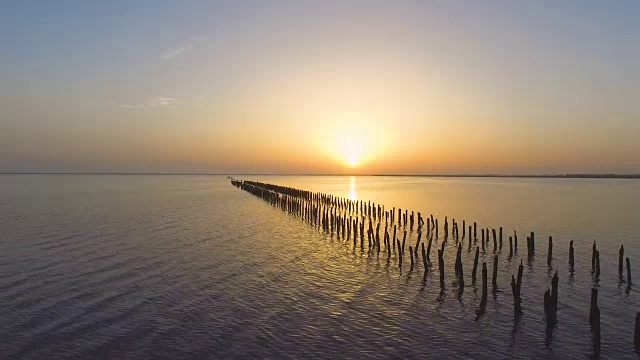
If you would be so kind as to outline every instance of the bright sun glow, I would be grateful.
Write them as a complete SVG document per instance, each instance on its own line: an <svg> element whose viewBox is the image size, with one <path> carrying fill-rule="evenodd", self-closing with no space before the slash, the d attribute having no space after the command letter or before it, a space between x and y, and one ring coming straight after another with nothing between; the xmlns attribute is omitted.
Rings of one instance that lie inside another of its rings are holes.
<svg viewBox="0 0 640 360"><path fill-rule="evenodd" d="M367 153L368 144L365 136L354 132L349 133L345 132L337 137L336 154L344 164L350 167L357 167L362 164L368 154Z"/></svg>

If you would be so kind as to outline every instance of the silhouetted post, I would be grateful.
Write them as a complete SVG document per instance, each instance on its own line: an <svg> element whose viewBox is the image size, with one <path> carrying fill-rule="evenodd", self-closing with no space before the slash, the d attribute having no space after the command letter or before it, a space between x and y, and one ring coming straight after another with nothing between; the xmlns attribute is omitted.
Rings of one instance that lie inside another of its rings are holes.
<svg viewBox="0 0 640 360"><path fill-rule="evenodd" d="M548 250L547 261L548 265L550 266L552 262L553 243L552 236L549 236Z"/></svg>
<svg viewBox="0 0 640 360"><path fill-rule="evenodd" d="M438 237L439 226L438 224L438 220L436 217L435 222L435 235L437 239Z"/></svg>
<svg viewBox="0 0 640 360"><path fill-rule="evenodd" d="M397 241L398 253L398 255L399 267L402 268L403 258L403 251L400 242L399 238Z"/></svg>
<svg viewBox="0 0 640 360"><path fill-rule="evenodd" d="M502 249L503 243L503 229L501 226L499 229L499 248Z"/></svg>
<svg viewBox="0 0 640 360"><path fill-rule="evenodd" d="M634 340L634 347L636 351L640 352L640 312L637 312L635 320Z"/></svg>
<svg viewBox="0 0 640 360"><path fill-rule="evenodd" d="M493 253L495 254L497 251L497 242L496 229L494 228L492 229L493 241Z"/></svg>
<svg viewBox="0 0 640 360"><path fill-rule="evenodd" d="M514 251L517 252L518 246L518 240L516 231L514 229Z"/></svg>
<svg viewBox="0 0 640 360"><path fill-rule="evenodd" d="M463 231L462 238L464 239L466 235L466 222L467 221L463 220L463 225L462 223Z"/></svg>
<svg viewBox="0 0 640 360"><path fill-rule="evenodd" d="M476 247L476 249L473 266L472 275L472 282L475 283L476 279L477 269L479 257L479 251L480 251L479 247Z"/></svg>
<svg viewBox="0 0 640 360"><path fill-rule="evenodd" d="M414 250L414 254L417 258L418 253L419 243L420 245L422 233L421 231L418 231L418 237Z"/></svg>
<svg viewBox="0 0 640 360"><path fill-rule="evenodd" d="M482 295L480 308L484 308L486 307L487 299L487 269L486 262L483 262L482 275Z"/></svg>
<svg viewBox="0 0 640 360"><path fill-rule="evenodd" d="M595 270L596 264L596 253L597 249L596 246L596 242L594 241L592 248L592 272L596 271Z"/></svg>
<svg viewBox="0 0 640 360"><path fill-rule="evenodd" d="M521 313L521 302L519 290L514 276L512 275L511 285L513 298L514 302L514 315L517 316Z"/></svg>
<svg viewBox="0 0 640 360"><path fill-rule="evenodd" d="M409 245L409 251L411 259L410 267L410 271L413 271L414 265L414 255L413 250L411 245Z"/></svg>
<svg viewBox="0 0 640 360"><path fill-rule="evenodd" d="M574 253L573 240L570 241L569 256L569 263L571 268L575 267L574 266Z"/></svg>
<svg viewBox="0 0 640 360"><path fill-rule="evenodd" d="M462 249L462 244L460 244L458 248L457 261L458 270L458 274L459 284L460 288L464 287L464 279L462 261L461 257Z"/></svg>
<svg viewBox="0 0 640 360"><path fill-rule="evenodd" d="M473 224L473 235L474 241L477 241L477 224L475 221Z"/></svg>
<svg viewBox="0 0 640 360"><path fill-rule="evenodd" d="M624 251L624 247L622 244L619 250L619 265L618 269L619 277L622 278L623 276L623 269Z"/></svg>
<svg viewBox="0 0 640 360"><path fill-rule="evenodd" d="M484 233L484 229L481 229L482 234L482 238L481 245L483 253L485 252L485 246Z"/></svg>
<svg viewBox="0 0 640 360"><path fill-rule="evenodd" d="M511 258L513 255L513 239L510 235L509 237L509 257Z"/></svg>
<svg viewBox="0 0 640 360"><path fill-rule="evenodd" d="M497 289L497 282L498 264L498 256L494 254L493 273L492 280L492 284L494 291Z"/></svg>
<svg viewBox="0 0 640 360"><path fill-rule="evenodd" d="M530 236L531 241L531 245L532 255L535 255L535 235L533 231L531 231Z"/></svg>
<svg viewBox="0 0 640 360"><path fill-rule="evenodd" d="M423 242L421 247L422 253L422 258L425 274L425 276L428 271L428 266L426 253L424 244Z"/></svg>
<svg viewBox="0 0 640 360"><path fill-rule="evenodd" d="M631 272L630 265L630 261L629 257L626 258L627 272L627 287L630 288L632 283Z"/></svg>
<svg viewBox="0 0 640 360"><path fill-rule="evenodd" d="M438 258L439 266L440 280L440 284L441 288L444 288L444 267L443 252L442 250L438 250Z"/></svg>
<svg viewBox="0 0 640 360"><path fill-rule="evenodd" d="M596 265L595 274L596 278L599 278L600 272L600 267L599 252L600 251L596 250L595 255Z"/></svg>
<svg viewBox="0 0 640 360"><path fill-rule="evenodd" d="M556 323L557 315L558 286L558 275L556 271L552 280L552 287L551 294L548 289L544 295L544 308L546 316L547 322L547 326L551 326Z"/></svg>
<svg viewBox="0 0 640 360"><path fill-rule="evenodd" d="M432 245L432 239L430 236L429 238L427 250L427 254L426 252L427 258L427 260L430 264L430 252Z"/></svg>

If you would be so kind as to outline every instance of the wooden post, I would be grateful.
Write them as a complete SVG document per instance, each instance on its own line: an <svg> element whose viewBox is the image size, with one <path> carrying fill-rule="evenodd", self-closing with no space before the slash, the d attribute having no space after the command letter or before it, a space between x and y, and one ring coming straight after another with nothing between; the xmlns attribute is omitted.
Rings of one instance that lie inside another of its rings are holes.
<svg viewBox="0 0 640 360"><path fill-rule="evenodd" d="M477 241L477 224L478 223L474 222L473 227L473 232L474 242Z"/></svg>
<svg viewBox="0 0 640 360"><path fill-rule="evenodd" d="M618 269L619 277L622 278L623 276L623 269L624 251L624 247L622 244L619 250L619 265Z"/></svg>
<svg viewBox="0 0 640 360"><path fill-rule="evenodd" d="M495 254L497 251L497 242L496 229L494 228L492 229L493 241L493 253Z"/></svg>
<svg viewBox="0 0 640 360"><path fill-rule="evenodd" d="M413 250L411 245L409 245L409 251L411 259L409 260L411 261L410 266L410 271L413 271L414 265L414 255Z"/></svg>
<svg viewBox="0 0 640 360"><path fill-rule="evenodd" d="M444 267L443 252L442 250L438 250L438 258L439 266L440 280L440 284L441 288L444 288Z"/></svg>
<svg viewBox="0 0 640 360"><path fill-rule="evenodd" d="M423 242L421 247L422 253L422 258L425 274L425 276L428 271L427 255L426 257L426 255L424 243Z"/></svg>
<svg viewBox="0 0 640 360"><path fill-rule="evenodd" d="M556 323L557 315L558 286L558 275L556 271L552 280L552 289L550 293L548 289L544 295L544 308L547 322L547 326L552 326Z"/></svg>
<svg viewBox="0 0 640 360"><path fill-rule="evenodd" d="M550 266L552 262L553 243L552 236L549 236L548 251L547 258L547 262L548 266Z"/></svg>
<svg viewBox="0 0 640 360"><path fill-rule="evenodd" d="M498 255L494 255L493 272L492 280L492 284L494 291L497 290L497 281L498 263Z"/></svg>
<svg viewBox="0 0 640 360"><path fill-rule="evenodd" d="M626 258L627 272L627 287L630 288L632 284L631 272L630 265L630 261L629 257Z"/></svg>
<svg viewBox="0 0 640 360"><path fill-rule="evenodd" d="M484 308L486 307L487 299L487 269L486 262L483 262L482 275L482 295L480 308Z"/></svg>
<svg viewBox="0 0 640 360"><path fill-rule="evenodd" d="M575 267L574 266L574 253L573 240L570 241L569 256L569 263L571 268Z"/></svg>
<svg viewBox="0 0 640 360"><path fill-rule="evenodd" d="M462 261L461 257L462 249L462 244L460 244L458 248L457 259L458 272L458 276L459 284L460 288L464 287L464 279Z"/></svg>
<svg viewBox="0 0 640 360"><path fill-rule="evenodd" d="M513 255L513 239L510 235L509 237L509 257L510 259Z"/></svg>
<svg viewBox="0 0 640 360"><path fill-rule="evenodd" d="M430 252L432 245L432 239L430 236L429 239L427 248L426 257L427 255L427 260L430 264Z"/></svg>
<svg viewBox="0 0 640 360"><path fill-rule="evenodd" d="M499 229L499 248L501 249L503 245L503 229L501 226Z"/></svg>
<svg viewBox="0 0 640 360"><path fill-rule="evenodd" d="M518 240L516 231L514 229L514 251L517 252L518 246Z"/></svg>
<svg viewBox="0 0 640 360"><path fill-rule="evenodd" d="M476 249L473 266L472 275L472 282L475 283L476 279L477 269L479 257L479 251L480 251L479 247L476 247Z"/></svg>
<svg viewBox="0 0 640 360"><path fill-rule="evenodd" d="M398 258L400 270L402 268L403 258L403 253L402 249L399 238L397 241L398 254Z"/></svg>
<svg viewBox="0 0 640 360"><path fill-rule="evenodd" d="M514 315L517 316L521 313L521 302L519 290L514 276L512 275L511 285L513 298L514 300Z"/></svg>
<svg viewBox="0 0 640 360"><path fill-rule="evenodd" d="M600 251L596 250L595 255L596 265L595 274L596 278L599 278L600 272L600 267L599 252Z"/></svg>
<svg viewBox="0 0 640 360"><path fill-rule="evenodd" d="M592 248L592 272L596 271L595 270L596 264L596 253L597 249L596 246L596 242L594 241Z"/></svg>
<svg viewBox="0 0 640 360"><path fill-rule="evenodd" d="M418 231L418 237L414 250L414 254L417 258L418 253L419 243L420 245L422 233L419 229Z"/></svg>

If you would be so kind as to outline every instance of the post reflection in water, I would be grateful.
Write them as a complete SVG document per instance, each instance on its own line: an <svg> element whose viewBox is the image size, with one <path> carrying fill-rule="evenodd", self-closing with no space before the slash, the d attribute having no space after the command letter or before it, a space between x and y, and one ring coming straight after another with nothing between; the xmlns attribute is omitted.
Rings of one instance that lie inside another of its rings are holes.
<svg viewBox="0 0 640 360"><path fill-rule="evenodd" d="M350 179L350 184L349 199L353 201L357 200L356 199L356 181L355 176L351 176Z"/></svg>

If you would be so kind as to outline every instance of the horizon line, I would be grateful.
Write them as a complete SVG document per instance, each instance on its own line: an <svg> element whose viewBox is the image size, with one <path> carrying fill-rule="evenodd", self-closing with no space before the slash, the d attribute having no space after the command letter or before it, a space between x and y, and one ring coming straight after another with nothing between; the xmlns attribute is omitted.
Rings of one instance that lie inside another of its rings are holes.
<svg viewBox="0 0 640 360"><path fill-rule="evenodd" d="M555 174L467 174L463 173L457 174L334 174L328 173L324 174L306 173L218 173L196 172L175 173L169 172L0 172L0 175L129 175L136 176L152 175L175 176L363 176L416 177L432 177L455 178L556 178L579 179L640 179L640 174L593 173L577 173Z"/></svg>

